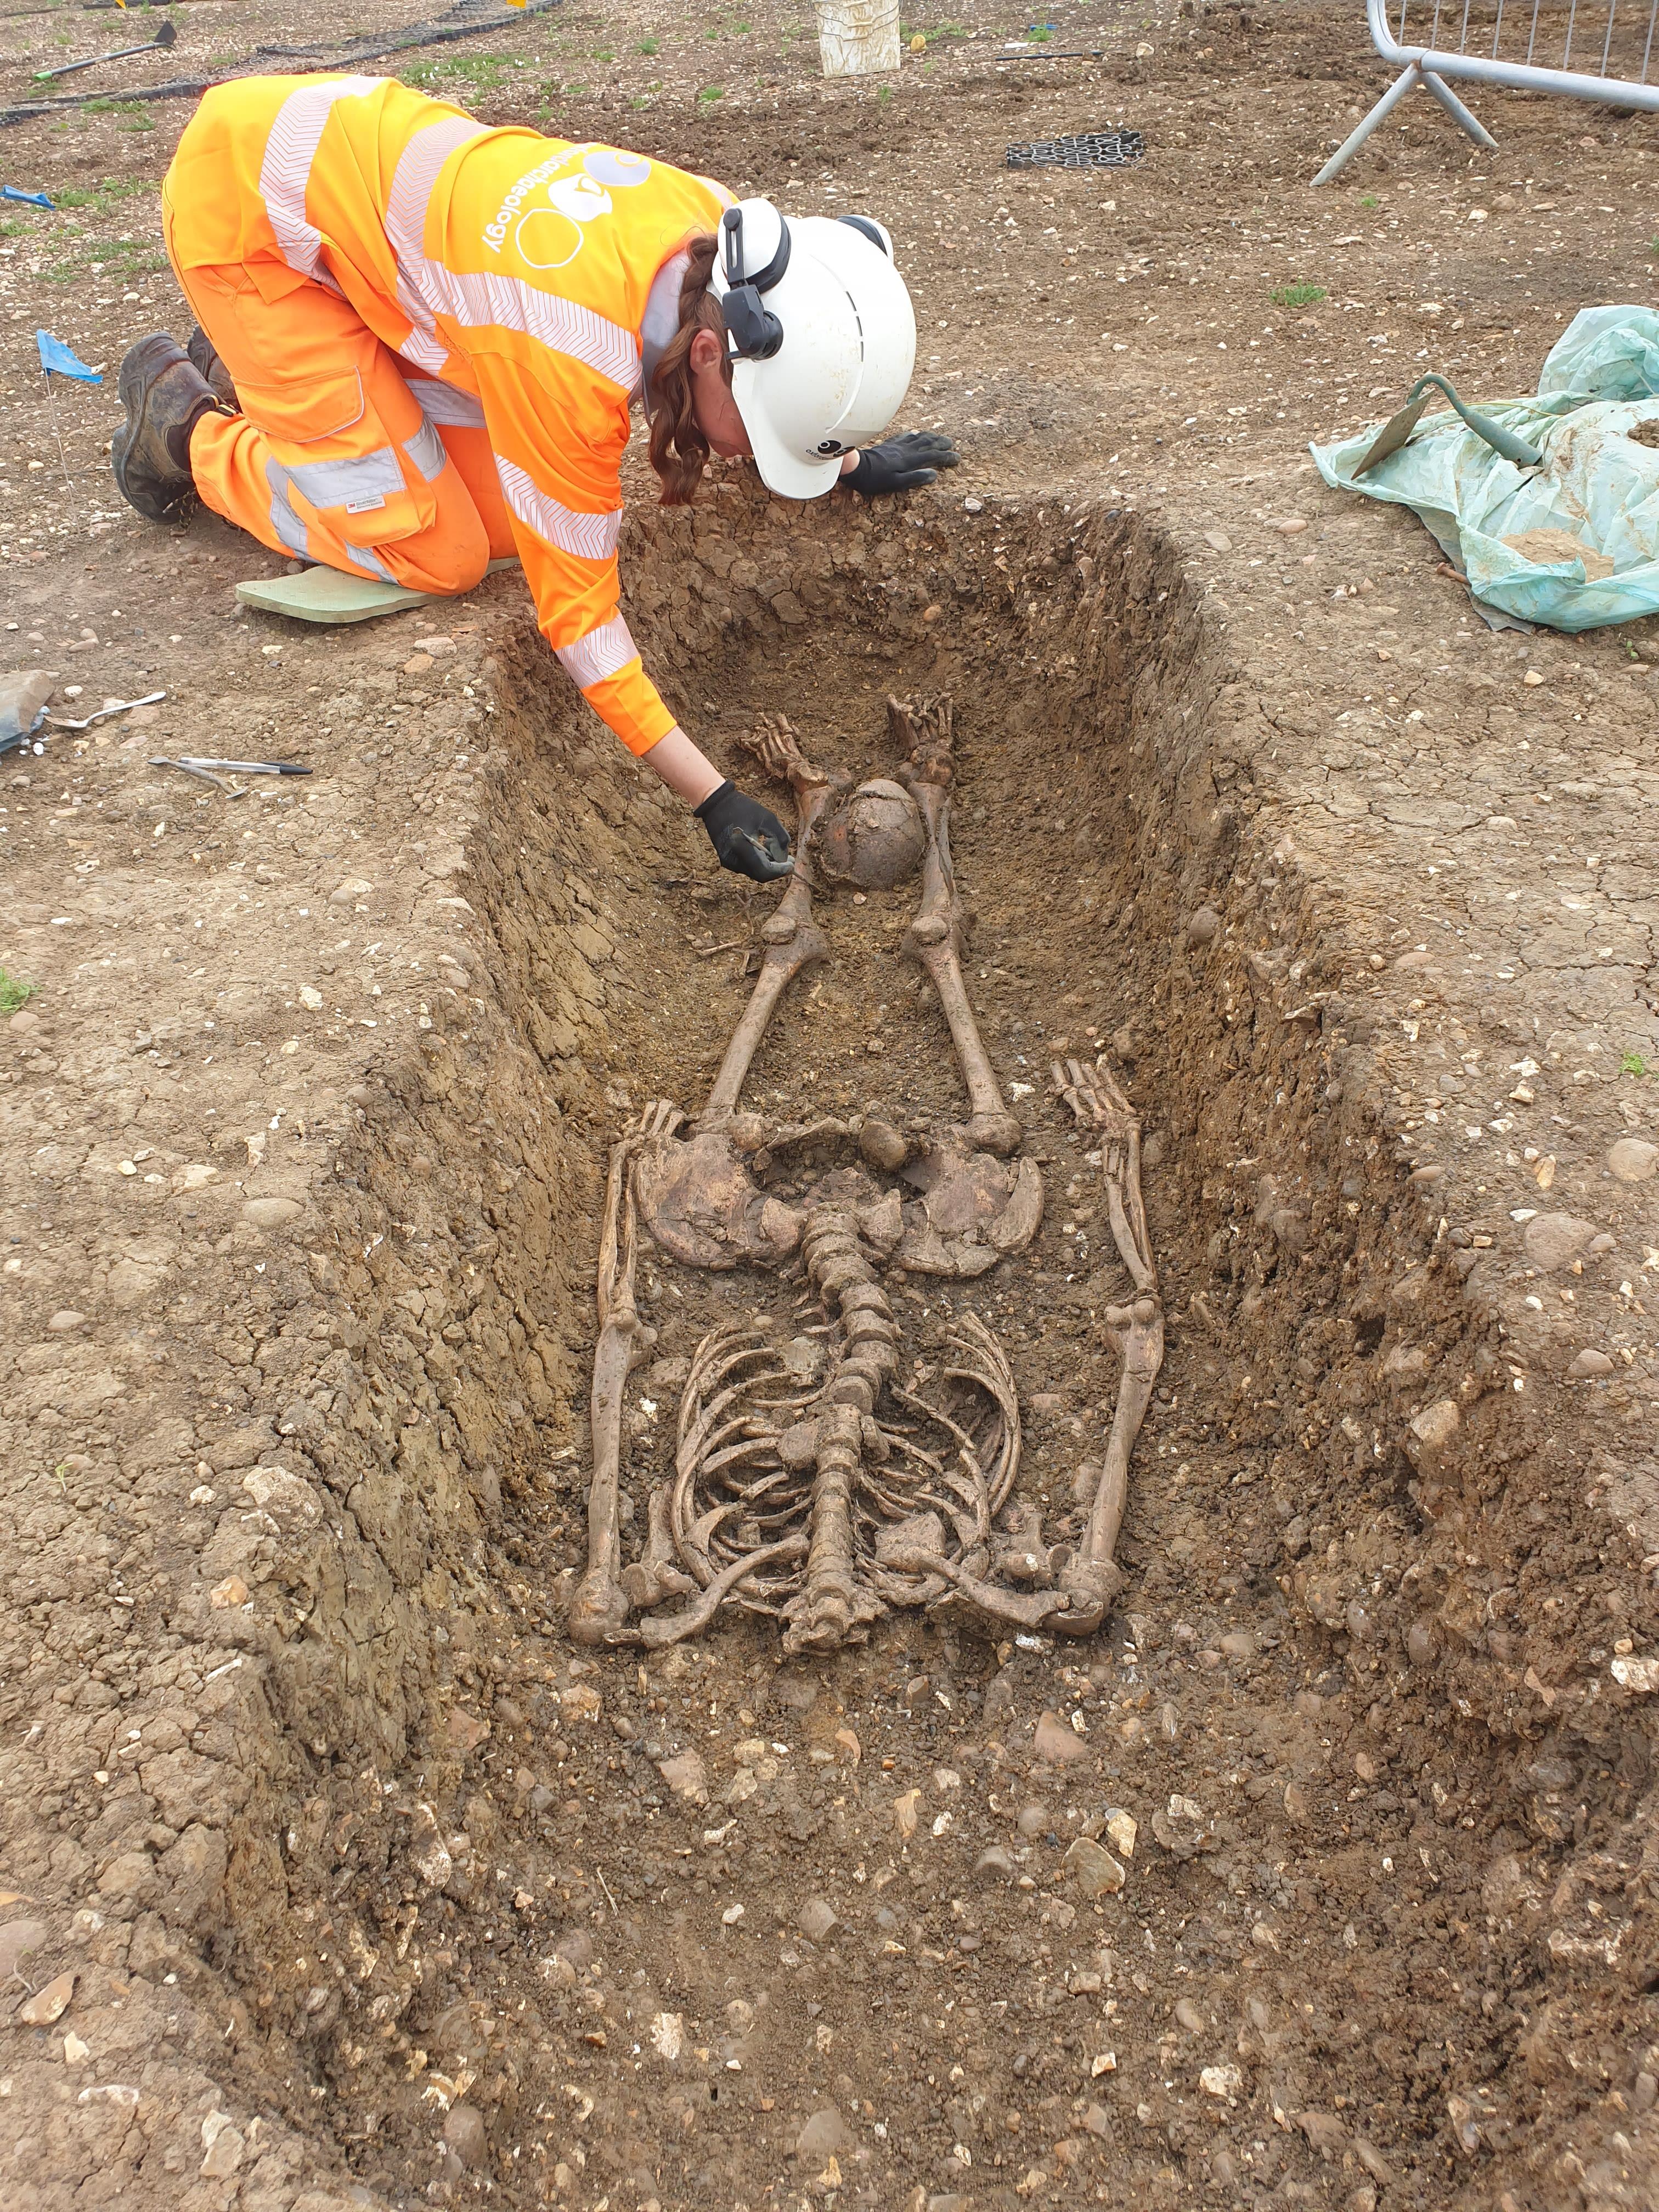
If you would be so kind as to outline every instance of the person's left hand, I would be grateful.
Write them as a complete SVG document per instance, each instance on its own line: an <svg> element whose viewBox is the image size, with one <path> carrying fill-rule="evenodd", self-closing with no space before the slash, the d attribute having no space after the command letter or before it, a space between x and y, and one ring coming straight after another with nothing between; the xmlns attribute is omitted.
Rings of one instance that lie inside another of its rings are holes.
<svg viewBox="0 0 1659 2212"><path fill-rule="evenodd" d="M842 483L867 497L904 491L933 483L939 471L957 467L960 459L949 435L939 431L923 430L900 434L861 451L856 465L842 478Z"/></svg>

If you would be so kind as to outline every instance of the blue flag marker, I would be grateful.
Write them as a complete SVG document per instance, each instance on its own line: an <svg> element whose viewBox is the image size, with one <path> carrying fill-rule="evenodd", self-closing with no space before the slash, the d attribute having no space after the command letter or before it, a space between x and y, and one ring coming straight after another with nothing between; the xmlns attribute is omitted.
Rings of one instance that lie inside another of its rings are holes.
<svg viewBox="0 0 1659 2212"><path fill-rule="evenodd" d="M101 384L103 375L82 362L68 345L45 330L37 330L37 344L42 369L48 380L54 373L83 383Z"/></svg>
<svg viewBox="0 0 1659 2212"><path fill-rule="evenodd" d="M40 192L29 192L8 185L0 186L0 199L52 210L56 205L47 194Z"/></svg>

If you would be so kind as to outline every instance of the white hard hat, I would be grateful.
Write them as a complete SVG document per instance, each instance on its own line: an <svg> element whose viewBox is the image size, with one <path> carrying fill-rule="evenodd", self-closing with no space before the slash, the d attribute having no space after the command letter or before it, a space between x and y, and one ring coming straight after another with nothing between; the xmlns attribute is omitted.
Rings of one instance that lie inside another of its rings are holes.
<svg viewBox="0 0 1659 2212"><path fill-rule="evenodd" d="M916 325L908 289L893 264L890 236L881 225L861 216L786 218L766 199L748 199L725 212L710 284L726 322L733 396L763 479L774 492L805 500L830 490L840 477L842 455L878 436L896 416L908 389L915 359Z"/></svg>

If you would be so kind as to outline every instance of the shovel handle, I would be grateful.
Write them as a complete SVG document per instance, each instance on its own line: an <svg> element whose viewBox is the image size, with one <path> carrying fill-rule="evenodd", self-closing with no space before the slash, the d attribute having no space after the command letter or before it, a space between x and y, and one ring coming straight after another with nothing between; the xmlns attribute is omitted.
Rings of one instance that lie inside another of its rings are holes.
<svg viewBox="0 0 1659 2212"><path fill-rule="evenodd" d="M1520 469L1540 466L1543 458L1541 451L1484 413L1465 404L1446 379L1432 372L1420 379L1408 397L1413 401L1430 388L1437 389L1444 396L1467 427L1501 456Z"/></svg>

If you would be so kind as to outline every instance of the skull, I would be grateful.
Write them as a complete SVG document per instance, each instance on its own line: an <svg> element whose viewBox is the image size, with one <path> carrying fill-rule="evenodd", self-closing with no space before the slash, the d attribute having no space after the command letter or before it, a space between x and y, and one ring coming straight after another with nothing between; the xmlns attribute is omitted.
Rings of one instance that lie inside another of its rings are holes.
<svg viewBox="0 0 1659 2212"><path fill-rule="evenodd" d="M909 793L896 782L876 778L862 784L831 817L817 836L815 850L829 876L866 890L891 890L914 873L922 855L926 838L916 804Z"/></svg>

